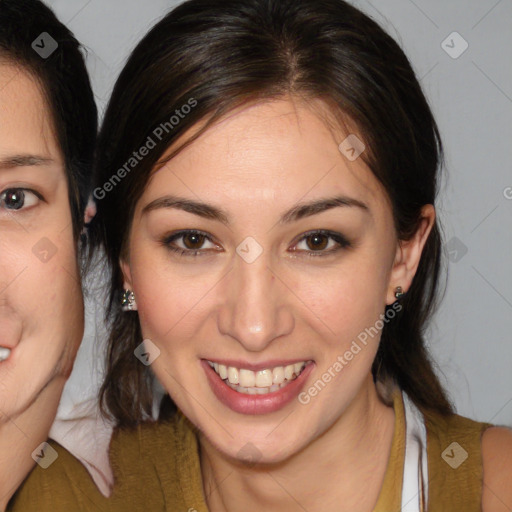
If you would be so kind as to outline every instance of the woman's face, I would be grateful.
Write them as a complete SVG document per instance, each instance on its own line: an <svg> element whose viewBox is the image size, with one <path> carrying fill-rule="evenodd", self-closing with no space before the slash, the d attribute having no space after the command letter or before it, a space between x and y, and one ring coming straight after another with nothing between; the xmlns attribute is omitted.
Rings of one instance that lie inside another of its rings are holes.
<svg viewBox="0 0 512 512"><path fill-rule="evenodd" d="M390 204L381 186L363 162L343 144L344 154L338 147L349 134L333 133L310 107L287 100L247 107L214 126L152 176L136 208L130 236L127 262L122 263L126 286L135 292L141 326L151 359L160 352L151 367L176 404L223 454L240 458L252 455L244 452L256 449L261 462L277 462L303 448L333 425L364 386L368 385L371 367L378 345L385 306L394 302L393 289L393 271L397 245ZM183 231L198 230L194 236ZM209 362L219 365L216 372Z"/></svg>
<svg viewBox="0 0 512 512"><path fill-rule="evenodd" d="M83 304L73 235L67 183L62 156L58 147L47 108L40 90L34 79L22 69L3 63L0 67L0 412L0 424L26 411L48 384L58 376L68 376L72 367L72 362L83 332Z"/></svg>

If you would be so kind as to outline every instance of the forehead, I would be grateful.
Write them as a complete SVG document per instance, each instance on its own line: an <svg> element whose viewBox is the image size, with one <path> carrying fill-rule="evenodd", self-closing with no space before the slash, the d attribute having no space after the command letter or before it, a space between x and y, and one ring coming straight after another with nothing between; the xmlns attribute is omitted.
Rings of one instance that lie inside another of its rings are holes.
<svg viewBox="0 0 512 512"><path fill-rule="evenodd" d="M277 204L336 193L347 194L360 199L364 198L383 207L387 205L387 195L379 182L362 159L349 160L339 146L350 134L350 128L342 130L332 118L325 104L319 101L306 103L291 99L255 104L233 111L206 131L165 165L154 172L147 191L151 197L168 188L184 190L189 196L192 191L204 199L228 200L232 198L241 202L258 199L273 200ZM182 140L186 140L197 127L192 127L169 149L168 154Z"/></svg>
<svg viewBox="0 0 512 512"><path fill-rule="evenodd" d="M59 152L49 109L37 80L23 68L0 60L0 152L7 154L39 154L47 157L58 158Z"/></svg>

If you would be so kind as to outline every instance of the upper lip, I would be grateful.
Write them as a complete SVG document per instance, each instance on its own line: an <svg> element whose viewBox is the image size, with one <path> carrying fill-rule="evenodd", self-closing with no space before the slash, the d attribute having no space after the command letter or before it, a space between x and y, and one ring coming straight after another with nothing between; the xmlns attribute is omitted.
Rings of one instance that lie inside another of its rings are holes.
<svg viewBox="0 0 512 512"><path fill-rule="evenodd" d="M4 348L12 350L19 344L17 343L8 343L10 342L4 343L1 339L0 341L0 348Z"/></svg>
<svg viewBox="0 0 512 512"><path fill-rule="evenodd" d="M241 369L246 369L254 371L258 371L281 366L285 367L286 366L298 363L312 361L311 358L298 359L300 358L284 360L286 359L278 359L270 360L259 363L250 363L246 361L239 360L221 359L215 358L211 359L206 357L205 360L224 365L227 367L233 367Z"/></svg>

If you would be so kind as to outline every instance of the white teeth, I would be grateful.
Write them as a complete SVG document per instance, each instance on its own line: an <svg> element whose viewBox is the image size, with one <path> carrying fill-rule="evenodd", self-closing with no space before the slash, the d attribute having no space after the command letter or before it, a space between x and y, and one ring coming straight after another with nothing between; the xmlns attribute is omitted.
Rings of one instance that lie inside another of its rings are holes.
<svg viewBox="0 0 512 512"><path fill-rule="evenodd" d="M244 394L248 394L253 395L258 394L262 395L274 392L278 390L283 387L287 386L290 382L284 382L281 384L274 384L269 387L257 388L259 387L244 387L237 385L232 384L228 381L225 383L230 387L236 391Z"/></svg>
<svg viewBox="0 0 512 512"><path fill-rule="evenodd" d="M273 369L273 384L280 384L285 381L284 369L283 367L277 367Z"/></svg>
<svg viewBox="0 0 512 512"><path fill-rule="evenodd" d="M0 347L0 362L2 362L7 359L10 355L11 351L11 349Z"/></svg>
<svg viewBox="0 0 512 512"><path fill-rule="evenodd" d="M256 378L254 372L250 370L244 369L240 369L239 374L239 382L240 386L247 387L247 388L256 386L255 385Z"/></svg>
<svg viewBox="0 0 512 512"><path fill-rule="evenodd" d="M249 394L263 394L275 391L287 384L299 375L305 366L306 362L301 362L289 365L261 370L255 372L247 369L241 369L221 364L208 361L209 364L224 381L234 389Z"/></svg>
<svg viewBox="0 0 512 512"><path fill-rule="evenodd" d="M232 367L228 367L228 379L231 384L238 384L239 382L239 372L237 368Z"/></svg>
<svg viewBox="0 0 512 512"><path fill-rule="evenodd" d="M291 365L287 365L284 369L284 375L286 380L291 380L295 370L295 366L293 364Z"/></svg>
<svg viewBox="0 0 512 512"><path fill-rule="evenodd" d="M223 380L227 378L228 378L228 373L227 368L225 365L219 364L218 372L220 376Z"/></svg>
<svg viewBox="0 0 512 512"><path fill-rule="evenodd" d="M272 385L273 381L272 370L268 369L256 372L256 386L259 388L269 387Z"/></svg>

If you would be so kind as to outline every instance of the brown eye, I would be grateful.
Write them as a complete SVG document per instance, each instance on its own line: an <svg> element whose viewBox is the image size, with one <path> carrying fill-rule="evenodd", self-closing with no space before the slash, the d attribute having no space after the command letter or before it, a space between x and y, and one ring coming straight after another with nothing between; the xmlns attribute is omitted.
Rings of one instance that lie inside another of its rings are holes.
<svg viewBox="0 0 512 512"><path fill-rule="evenodd" d="M183 241L186 248L191 250L195 250L200 249L203 244L206 236L198 233L189 233L182 236Z"/></svg>
<svg viewBox="0 0 512 512"><path fill-rule="evenodd" d="M193 230L188 231L182 231L166 237L161 240L162 244L172 251L182 256L190 256L194 257L209 253L211 253L211 249L216 247L215 245L211 240L209 236L203 233ZM204 247L205 243L210 243L211 247Z"/></svg>
<svg viewBox="0 0 512 512"><path fill-rule="evenodd" d="M319 230L310 232L304 234L293 250L293 252L301 252L308 256L327 256L332 255L342 249L346 249L352 247L352 245L342 234L325 230Z"/></svg>
<svg viewBox="0 0 512 512"><path fill-rule="evenodd" d="M329 237L325 235L321 234L314 234L306 237L308 247L314 250L322 250L326 248L328 244Z"/></svg>

